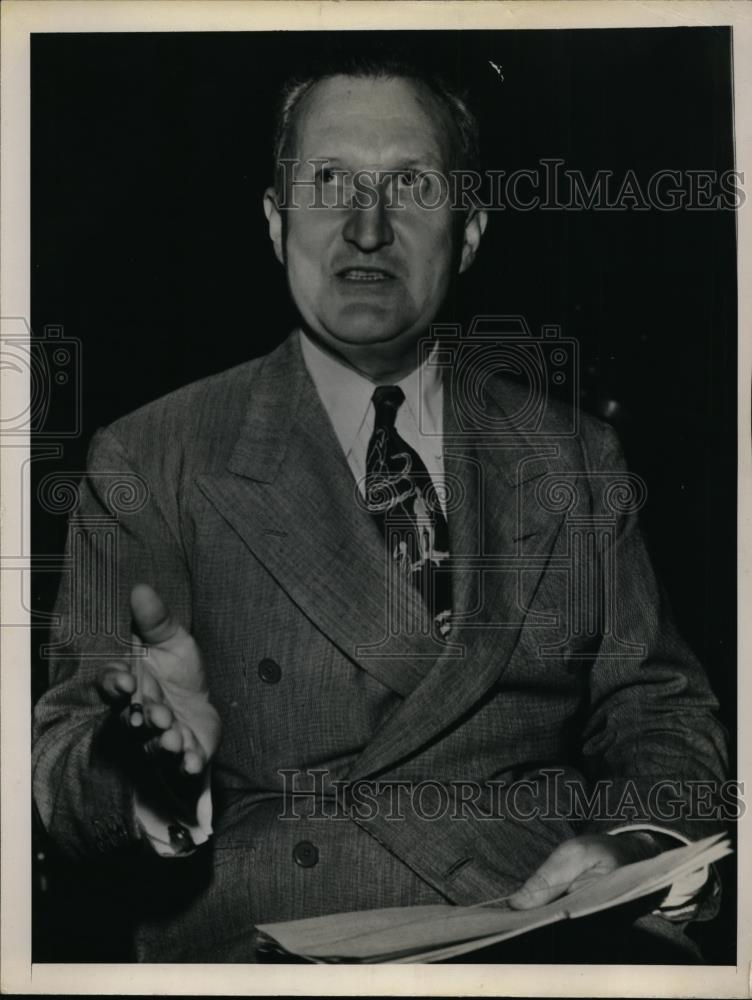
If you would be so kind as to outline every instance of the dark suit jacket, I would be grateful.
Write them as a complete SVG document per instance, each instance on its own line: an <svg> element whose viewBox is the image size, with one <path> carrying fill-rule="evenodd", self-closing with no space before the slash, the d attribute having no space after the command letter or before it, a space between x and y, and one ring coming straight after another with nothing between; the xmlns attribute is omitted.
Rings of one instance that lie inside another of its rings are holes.
<svg viewBox="0 0 752 1000"><path fill-rule="evenodd" d="M625 789L656 808L648 790L659 780L722 779L725 745L707 679L670 622L640 535L617 443L609 427L582 415L579 434L570 435L563 411L549 405L544 435L524 425L525 391L502 378L485 384L479 427L461 426L469 411L449 383L445 392L445 453L457 623L443 648L429 635L426 607L405 581L391 576L379 529L355 499L355 483L292 337L271 354L177 391L97 433L71 525L69 553L84 583L74 595L68 574L59 598L61 625L53 637L53 685L36 708L33 794L41 820L56 842L74 858L128 857L155 892L141 888L137 956L143 960L220 959L229 933L246 934L252 923L358 908L441 901L474 903L510 892L560 842L576 833L645 819L699 837L715 827L674 814L676 820L613 810ZM91 681L104 659L122 650L130 632L127 592L138 580L152 583L201 645L225 735L211 767L215 836L189 859L156 861L139 838L132 807L132 780L115 747L109 720ZM298 797L292 818L281 818L286 777L279 771L325 771L320 782L370 780L378 783L349 815L325 818L312 798ZM610 780L610 815L573 815L566 779L589 792L598 779ZM523 780L513 805L482 783ZM116 610L112 620L85 574L95 569ZM395 797L395 782L421 787L420 801ZM670 797L681 805L689 793L678 787ZM553 793L549 767L563 772ZM117 524L115 547L102 539Z"/></svg>

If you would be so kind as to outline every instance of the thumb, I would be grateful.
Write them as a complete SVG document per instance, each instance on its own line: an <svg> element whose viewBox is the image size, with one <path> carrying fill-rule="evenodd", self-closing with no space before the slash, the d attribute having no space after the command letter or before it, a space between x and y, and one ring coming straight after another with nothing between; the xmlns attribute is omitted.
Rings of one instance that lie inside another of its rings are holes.
<svg viewBox="0 0 752 1000"><path fill-rule="evenodd" d="M155 590L149 584L138 584L133 587L130 597L131 608L135 630L146 644L153 645L161 644L173 638L180 628L179 624L173 619L167 607Z"/></svg>
<svg viewBox="0 0 752 1000"><path fill-rule="evenodd" d="M526 909L545 905L565 893L575 879L584 872L583 858L580 853L565 849L563 845L553 852L546 860L508 900L509 905L516 909Z"/></svg>

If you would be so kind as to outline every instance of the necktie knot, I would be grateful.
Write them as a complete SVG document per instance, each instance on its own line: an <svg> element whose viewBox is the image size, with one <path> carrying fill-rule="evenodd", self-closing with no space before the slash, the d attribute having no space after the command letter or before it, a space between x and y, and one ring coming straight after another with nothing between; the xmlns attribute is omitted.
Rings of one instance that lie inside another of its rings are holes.
<svg viewBox="0 0 752 1000"><path fill-rule="evenodd" d="M397 412L405 398L403 390L398 386L388 386L378 386L374 391L372 398L375 410L375 428L394 428Z"/></svg>

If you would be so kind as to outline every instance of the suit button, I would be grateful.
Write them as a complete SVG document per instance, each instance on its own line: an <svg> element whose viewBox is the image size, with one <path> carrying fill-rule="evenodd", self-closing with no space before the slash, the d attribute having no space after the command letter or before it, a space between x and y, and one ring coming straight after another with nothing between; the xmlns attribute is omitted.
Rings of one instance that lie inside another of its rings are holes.
<svg viewBox="0 0 752 1000"><path fill-rule="evenodd" d="M313 843L306 841L301 841L293 848L293 857L296 863L302 867L307 868L315 866L319 859L319 853L318 849Z"/></svg>
<svg viewBox="0 0 752 1000"><path fill-rule="evenodd" d="M263 658L259 664L258 669L259 678L266 683L273 684L278 683L281 677L281 669L278 663L273 660L268 658Z"/></svg>

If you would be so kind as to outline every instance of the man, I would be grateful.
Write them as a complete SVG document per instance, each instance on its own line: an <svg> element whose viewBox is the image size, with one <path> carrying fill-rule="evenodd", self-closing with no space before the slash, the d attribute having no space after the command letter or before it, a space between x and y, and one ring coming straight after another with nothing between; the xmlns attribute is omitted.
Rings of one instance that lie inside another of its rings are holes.
<svg viewBox="0 0 752 1000"><path fill-rule="evenodd" d="M579 435L568 433L566 407L546 402L543 432L530 430L524 389L481 368L463 383L441 372L446 353L464 346L431 335L458 275L470 267L484 237L486 213L441 199L441 179L476 165L475 123L464 102L441 82L385 60L335 68L289 86L281 106L276 141L276 184L263 197L270 236L302 323L274 353L174 393L96 435L79 508L79 548L94 565L105 558L90 523L118 518L118 644L105 628L80 639L74 658L61 659L35 717L34 793L39 816L56 843L75 860L119 859L137 900L135 957L143 961L252 961L254 924L336 911L448 901L465 905L503 896L518 908L540 905L589 879L711 831L686 817L687 779L721 781L725 766L723 738L705 675L669 623L636 525L636 504L614 503L613 490L628 483L613 435L605 426L582 416ZM705 875L674 893L642 925L679 943L683 922L698 909ZM571 789L586 793L604 778L615 802L653 802L653 816L626 809L573 815ZM605 524L606 544L584 560L589 594L572 584L573 538L593 538ZM129 513L118 512L105 482L115 473L143 485L144 497ZM59 596L64 635L77 583L74 575ZM671 778L674 810L660 808L650 791ZM594 619L587 628L569 628L576 616ZM137 658L122 640L133 632Z"/></svg>

